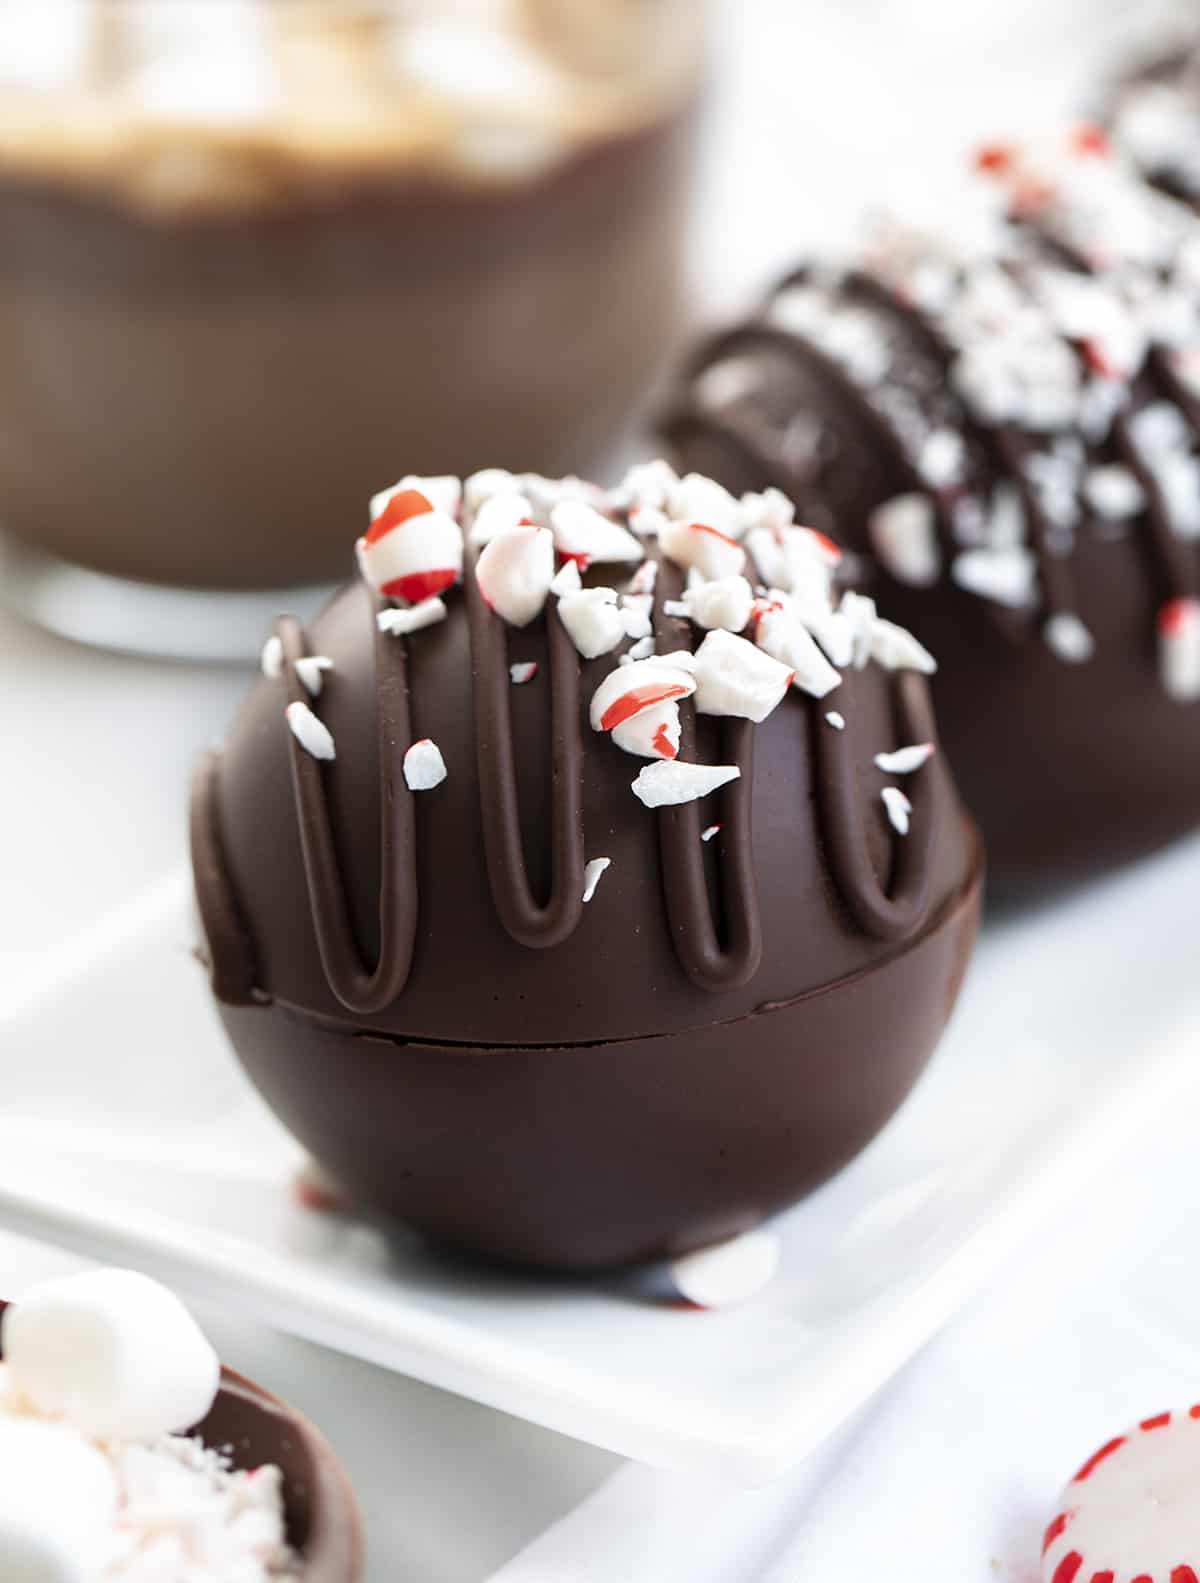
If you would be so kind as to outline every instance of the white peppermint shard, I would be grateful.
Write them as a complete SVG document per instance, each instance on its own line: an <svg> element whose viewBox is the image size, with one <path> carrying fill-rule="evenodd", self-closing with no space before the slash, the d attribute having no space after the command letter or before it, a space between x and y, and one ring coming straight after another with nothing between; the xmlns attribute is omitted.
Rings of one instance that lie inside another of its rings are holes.
<svg viewBox="0 0 1200 1583"><path fill-rule="evenodd" d="M475 566L475 575L479 588L490 608L509 624L518 628L526 626L542 612L555 574L554 542L550 531L537 527L522 527L496 537L482 549Z"/></svg>
<svg viewBox="0 0 1200 1583"><path fill-rule="evenodd" d="M1200 698L1200 601L1190 598L1180 598L1169 601L1160 612L1158 622L1160 672L1164 689L1172 700L1182 703L1190 703Z"/></svg>
<svg viewBox="0 0 1200 1583"><path fill-rule="evenodd" d="M566 500L554 506L550 515L556 549L562 555L581 561L585 566L591 562L640 564L645 556L640 542L632 533L591 506L580 501Z"/></svg>
<svg viewBox="0 0 1200 1583"><path fill-rule="evenodd" d="M603 857L591 860L586 864L584 874L584 888L582 899L585 904L591 901L595 893L601 877L611 865L611 859Z"/></svg>
<svg viewBox="0 0 1200 1583"><path fill-rule="evenodd" d="M683 601L690 619L703 630L723 629L733 633L741 633L749 623L754 600L753 590L745 577L739 575L706 582L686 593Z"/></svg>
<svg viewBox="0 0 1200 1583"><path fill-rule="evenodd" d="M296 661L295 668L297 676L311 697L320 697L323 687L324 673L333 669L333 661L325 655L309 655Z"/></svg>
<svg viewBox="0 0 1200 1583"><path fill-rule="evenodd" d="M741 503L717 482L703 475L692 473L680 479L671 491L667 507L669 516L678 521L692 521L706 523L729 538L738 539L744 530L744 515Z"/></svg>
<svg viewBox="0 0 1200 1583"><path fill-rule="evenodd" d="M612 670L601 682L592 697L589 712L590 723L594 731L608 731L641 711L659 703L690 696L696 692L696 679L675 654L635 662ZM693 657L687 654L686 659L689 663Z"/></svg>
<svg viewBox="0 0 1200 1583"><path fill-rule="evenodd" d="M871 638L871 657L887 670L912 669L928 675L936 674L937 664L933 657L913 635L900 626L880 618L876 620Z"/></svg>
<svg viewBox="0 0 1200 1583"><path fill-rule="evenodd" d="M407 787L414 792L430 790L442 783L447 777L447 770L443 756L436 743L429 739L420 739L412 744L404 754L403 771Z"/></svg>
<svg viewBox="0 0 1200 1583"><path fill-rule="evenodd" d="M1095 651L1095 641L1090 631L1079 616L1071 612L1059 612L1049 618L1044 625L1043 634L1045 641L1054 654L1065 663L1072 664L1084 663L1092 658Z"/></svg>
<svg viewBox="0 0 1200 1583"><path fill-rule="evenodd" d="M978 548L965 551L956 556L952 564L951 573L954 582L964 590L1010 608L1024 608L1032 603L1036 592L1036 565L1032 553L1024 546L1014 545L1006 548Z"/></svg>
<svg viewBox="0 0 1200 1583"><path fill-rule="evenodd" d="M567 560L559 569L552 581L550 591L561 599L580 591L583 585L578 565L574 560Z"/></svg>
<svg viewBox="0 0 1200 1583"><path fill-rule="evenodd" d="M793 672L792 685L818 699L823 698L840 685L842 677L830 662L814 638L787 605L764 610L755 625L755 641L761 649Z"/></svg>
<svg viewBox="0 0 1200 1583"><path fill-rule="evenodd" d="M494 468L480 471L466 478L463 489L464 499L468 512L477 513L486 500L501 492L518 492L518 481L513 474L503 469Z"/></svg>
<svg viewBox="0 0 1200 1583"><path fill-rule="evenodd" d="M371 499L369 507L369 520L374 522L394 496L409 490L414 490L423 495L435 509L453 518L457 517L462 503L463 489L458 477L450 475L426 477L407 475L394 485L374 495Z"/></svg>
<svg viewBox="0 0 1200 1583"><path fill-rule="evenodd" d="M741 776L740 768L736 766L711 766L682 762L676 759L658 761L643 768L631 786L635 794L647 808L681 805L702 798Z"/></svg>
<svg viewBox="0 0 1200 1583"><path fill-rule="evenodd" d="M875 755L874 762L877 767L886 773L901 775L912 773L921 768L935 753L934 743L922 743Z"/></svg>
<svg viewBox="0 0 1200 1583"><path fill-rule="evenodd" d="M389 635L404 636L426 628L445 620L447 616L447 608L440 596L434 596L409 607L388 607L378 612L376 619L379 630Z"/></svg>
<svg viewBox="0 0 1200 1583"><path fill-rule="evenodd" d="M678 755L681 733L681 723L678 703L673 700L666 700L645 708L613 727L611 734L613 742L624 751L633 755L653 759L673 759Z"/></svg>
<svg viewBox="0 0 1200 1583"><path fill-rule="evenodd" d="M313 712L308 705L302 702L293 702L287 706L285 713L289 728L301 747L316 759L330 761L335 759L336 751L333 737L326 726Z"/></svg>
<svg viewBox="0 0 1200 1583"><path fill-rule="evenodd" d="M627 637L623 613L618 606L616 590L608 588L588 588L560 599L557 608L559 617L581 656L589 660L610 652Z"/></svg>
<svg viewBox="0 0 1200 1583"><path fill-rule="evenodd" d="M266 640L262 650L260 662L262 674L269 679L278 679L282 675L283 661L283 652L281 640L278 635L273 635Z"/></svg>
<svg viewBox="0 0 1200 1583"><path fill-rule="evenodd" d="M790 668L743 638L719 629L710 632L695 654L693 670L697 686L695 700L697 711L702 714L743 718L761 723L781 702L792 682L793 672Z"/></svg>
<svg viewBox="0 0 1200 1583"><path fill-rule="evenodd" d="M937 583L941 573L941 552L936 530L934 507L928 496L917 491L896 497L875 509L869 518L868 527L872 547L879 561L897 581L916 587L930 587Z"/></svg>
<svg viewBox="0 0 1200 1583"><path fill-rule="evenodd" d="M533 508L527 497L514 491L502 491L490 496L482 502L474 515L468 537L470 543L478 547L488 544L494 539L515 530L532 518Z"/></svg>
<svg viewBox="0 0 1200 1583"><path fill-rule="evenodd" d="M704 522L668 520L659 531L659 543L664 555L682 568L698 570L705 578L714 580L742 574L747 556L741 545L717 528Z"/></svg>
<svg viewBox="0 0 1200 1583"><path fill-rule="evenodd" d="M907 835L910 827L911 803L905 793L896 787L884 787L880 794L890 823L899 835Z"/></svg>

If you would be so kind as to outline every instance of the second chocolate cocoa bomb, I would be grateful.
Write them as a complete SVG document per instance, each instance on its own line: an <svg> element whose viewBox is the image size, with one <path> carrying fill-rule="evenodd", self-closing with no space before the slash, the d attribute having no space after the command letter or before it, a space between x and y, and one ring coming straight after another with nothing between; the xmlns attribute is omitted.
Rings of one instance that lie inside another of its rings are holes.
<svg viewBox="0 0 1200 1583"><path fill-rule="evenodd" d="M400 453L432 473L467 470L477 455L504 454L520 466L557 472L604 461L681 330L683 239L701 39L698 21L687 5L632 6L607 0L489 0L475 6L310 3L94 4L14 8L0 26L0 494L0 521L30 545L89 568L151 582L220 588L265 588L345 577L346 502L386 482Z"/></svg>
<svg viewBox="0 0 1200 1583"><path fill-rule="evenodd" d="M837 535L860 556L864 587L922 636L940 664L933 686L944 744L989 848L989 896L1019 900L1051 892L1150 851L1200 824L1200 229L1191 210L1148 185L1097 126L1079 125L1037 147L985 147L962 205L937 231L891 222L850 266L804 268L783 281L751 319L699 346L678 384L662 426L676 457L739 490L778 485L795 497L802 519Z"/></svg>
<svg viewBox="0 0 1200 1583"><path fill-rule="evenodd" d="M792 524L781 496L736 501L704 479L677 480L663 465L637 469L621 491L491 473L468 479L461 509L457 479L410 480L376 500L359 579L306 631L284 620L225 746L199 768L192 807L196 888L217 1005L236 1050L267 1101L359 1206L477 1253L537 1268L586 1269L683 1251L745 1230L815 1186L859 1150L900 1104L931 1053L956 997L977 925L982 853L935 742L921 644L834 584L835 547ZM755 603L745 544L767 537L794 569L794 596Z"/></svg>

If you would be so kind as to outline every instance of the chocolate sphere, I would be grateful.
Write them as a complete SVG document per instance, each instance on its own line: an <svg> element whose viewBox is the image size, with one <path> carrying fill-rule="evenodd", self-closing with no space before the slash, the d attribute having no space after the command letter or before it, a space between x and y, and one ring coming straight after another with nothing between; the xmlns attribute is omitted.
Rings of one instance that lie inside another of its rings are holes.
<svg viewBox="0 0 1200 1583"><path fill-rule="evenodd" d="M847 1161L895 1111L922 1069L952 1008L976 931L982 852L940 753L905 775L878 768L875 755L936 740L919 648L861 604L863 648L824 698L788 686L788 669L730 631L709 632L701 651L738 656L731 669L706 672L683 608L684 569L632 535L669 515L589 490L583 529L616 535L625 566L594 562L588 584L635 588L620 605L629 634L592 659L569 590L587 535L532 614L512 603L525 584L492 571L523 548L567 547L555 499L576 500L584 485L520 479L517 513L533 519L481 548L469 481L462 585L443 589L444 618L403 635L413 615L361 580L337 596L307 632L285 620L224 747L199 766L192 807L196 887L217 1004L237 1053L269 1104L360 1207L475 1252L523 1266L582 1270L678 1252L740 1232L793 1201ZM646 705L645 677L675 676L657 746L638 759L609 739L609 726ZM730 766L719 792L651 810L630 789L636 776L694 777L696 764ZM731 536L688 522L700 545L735 565L743 553ZM893 827L881 793L889 784L912 800L907 835ZM623 692L598 731L588 721L599 686ZM650 604L660 664L638 626ZM757 693L760 669L782 699L773 709ZM327 660L316 698L304 657Z"/></svg>
<svg viewBox="0 0 1200 1583"><path fill-rule="evenodd" d="M662 422L677 461L707 470L737 490L777 485L794 496L804 519L835 533L860 556L865 589L926 642L940 664L933 688L944 745L989 849L989 896L1027 899L1148 852L1194 827L1200 814L1200 458L1200 227L1190 209L1150 187L1097 127L1077 126L1043 149L983 148L971 202L941 236L893 224L853 269L804 268L783 281L751 319L696 349Z"/></svg>

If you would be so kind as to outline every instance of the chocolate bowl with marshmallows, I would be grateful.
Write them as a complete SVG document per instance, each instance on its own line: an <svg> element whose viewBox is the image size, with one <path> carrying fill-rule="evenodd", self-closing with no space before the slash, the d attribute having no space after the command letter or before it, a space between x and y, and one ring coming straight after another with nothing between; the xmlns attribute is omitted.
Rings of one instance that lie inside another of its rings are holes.
<svg viewBox="0 0 1200 1583"><path fill-rule="evenodd" d="M787 277L750 319L705 341L685 367L661 427L679 465L710 469L733 489L785 488L815 524L832 522L863 562L863 587L929 643L942 665L932 687L944 744L989 847L989 895L1024 902L1088 879L1196 829L1200 819L1200 221L1193 209L1152 186L1097 126L1075 125L1034 146L995 144L981 149L962 206L933 228L899 218L883 228L852 268L808 266Z"/></svg>
<svg viewBox="0 0 1200 1583"><path fill-rule="evenodd" d="M263 649L263 670L223 746L198 766L191 809L195 882L214 996L235 1050L270 1105L359 1207L480 1255L527 1267L576 1271L678 1254L737 1235L799 1198L861 1150L910 1092L950 1014L976 936L982 851L937 744L926 679L935 662L917 640L837 582L840 553L829 539L797 525L779 493L736 499L707 479L651 462L614 490L493 470L467 478L408 478L373 500L357 580L306 630L285 619ZM789 593L758 591L749 557L756 551L789 568Z"/></svg>

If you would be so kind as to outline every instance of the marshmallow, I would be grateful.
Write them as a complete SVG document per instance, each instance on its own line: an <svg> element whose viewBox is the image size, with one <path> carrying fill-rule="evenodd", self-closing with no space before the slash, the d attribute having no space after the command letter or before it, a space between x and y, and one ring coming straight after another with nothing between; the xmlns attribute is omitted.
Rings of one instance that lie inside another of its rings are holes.
<svg viewBox="0 0 1200 1583"><path fill-rule="evenodd" d="M208 1414L219 1386L220 1366L216 1354L182 1303L168 1289L135 1272L108 1268L48 1282L31 1290L3 1316L3 1349L12 1385L40 1414L64 1418L92 1438L150 1439L191 1428Z"/></svg>
<svg viewBox="0 0 1200 1583"><path fill-rule="evenodd" d="M1161 1413L1105 1443L1082 1467L1062 1493L1043 1537L1041 1575L1045 1583L1092 1583L1097 1578L1154 1583L1186 1583L1200 1575L1200 1540L1195 1513L1200 1502L1200 1409Z"/></svg>
<svg viewBox="0 0 1200 1583"><path fill-rule="evenodd" d="M552 508L551 521L556 549L560 555L572 559L585 568L592 562L640 563L643 559L643 547L633 534L589 505L576 500L563 500Z"/></svg>
<svg viewBox="0 0 1200 1583"><path fill-rule="evenodd" d="M369 520L373 522L381 515L394 497L410 490L418 492L426 498L436 510L456 519L461 507L463 492L461 482L456 476L446 475L427 477L407 475L396 484L372 496L369 508Z"/></svg>
<svg viewBox="0 0 1200 1583"><path fill-rule="evenodd" d="M445 620L447 615L447 608L441 598L435 596L405 608L389 607L377 613L377 624L380 631L397 636L407 635Z"/></svg>
<svg viewBox="0 0 1200 1583"><path fill-rule="evenodd" d="M336 758L335 742L328 728L313 712L307 704L297 701L286 706L285 715L290 731L305 751L318 760L331 761Z"/></svg>
<svg viewBox="0 0 1200 1583"><path fill-rule="evenodd" d="M0 1419L0 1574L7 1583L98 1583L116 1522L118 1495L116 1479L106 1458L75 1431L64 1425L41 1422L33 1418Z"/></svg>
<svg viewBox="0 0 1200 1583"><path fill-rule="evenodd" d="M398 489L388 495L382 512L375 517L365 537L359 541L360 563L365 579L381 594L415 603L438 594L454 583L461 574L463 558L463 538L457 523L449 514L435 508L426 494L413 488Z"/></svg>
<svg viewBox="0 0 1200 1583"><path fill-rule="evenodd" d="M673 663L675 656L640 661L614 669L601 682L592 697L589 714L592 730L610 731L639 712L662 702L691 696L696 690L696 680L689 670Z"/></svg>
<svg viewBox="0 0 1200 1583"><path fill-rule="evenodd" d="M403 762L403 771L407 787L414 792L431 790L447 779L447 769L441 751L430 738L415 741L406 751Z"/></svg>
<svg viewBox="0 0 1200 1583"><path fill-rule="evenodd" d="M593 659L612 651L627 636L622 613L617 604L617 593L611 588L588 588L561 598L558 604L558 615L579 653L586 659Z"/></svg>
<svg viewBox="0 0 1200 1583"><path fill-rule="evenodd" d="M550 530L531 526L518 528L494 539L483 548L476 563L475 576L482 595L490 608L509 624L518 627L525 627L541 613L555 575L554 544Z"/></svg>
<svg viewBox="0 0 1200 1583"><path fill-rule="evenodd" d="M731 539L741 538L746 523L742 506L720 483L694 472L679 480L671 489L667 506L669 516L679 521L700 522L708 524L718 532Z"/></svg>
<svg viewBox="0 0 1200 1583"><path fill-rule="evenodd" d="M761 649L793 672L792 685L816 698L822 698L841 684L841 674L830 663L812 636L788 606L769 605L759 616L755 623L754 638Z"/></svg>
<svg viewBox="0 0 1200 1583"><path fill-rule="evenodd" d="M669 1263L668 1273L673 1285L682 1297L701 1308L721 1308L745 1302L765 1288L775 1277L780 1263L781 1249L778 1236L764 1229L755 1230L683 1256Z"/></svg>
<svg viewBox="0 0 1200 1583"><path fill-rule="evenodd" d="M686 593L684 602L691 620L704 630L723 629L733 633L741 633L749 622L754 599L750 584L743 576L738 575L708 582Z"/></svg>
<svg viewBox="0 0 1200 1583"><path fill-rule="evenodd" d="M475 546L483 546L502 534L510 532L521 526L530 525L533 514L533 507L527 496L511 491L500 491L484 500L475 513L469 532L469 542Z"/></svg>
<svg viewBox="0 0 1200 1583"><path fill-rule="evenodd" d="M935 527L933 502L924 494L912 492L894 498L877 507L868 520L868 530L872 546L879 561L896 580L916 587L928 587L937 583L941 570L941 554Z"/></svg>
<svg viewBox="0 0 1200 1583"><path fill-rule="evenodd" d="M681 726L678 704L672 700L666 700L642 709L613 728L611 733L613 742L625 752L638 756L654 759L675 759L679 750Z"/></svg>
<svg viewBox="0 0 1200 1583"><path fill-rule="evenodd" d="M664 555L681 567L698 569L706 578L716 579L741 574L745 565L746 553L738 543L715 527L698 521L688 522L668 520L659 531L659 542Z"/></svg>
<svg viewBox="0 0 1200 1583"><path fill-rule="evenodd" d="M709 633L695 655L696 707L701 714L746 718L760 724L777 707L792 683L793 673L791 669L743 638L719 629Z"/></svg>
<svg viewBox="0 0 1200 1583"><path fill-rule="evenodd" d="M1160 672L1164 689L1173 700L1184 703L1200 699L1200 601L1193 598L1177 598L1169 601L1161 608L1158 618Z"/></svg>
<svg viewBox="0 0 1200 1583"><path fill-rule="evenodd" d="M631 785L634 792L647 808L681 805L704 797L740 776L740 768L736 766L712 766L676 761L659 760L644 767Z"/></svg>

